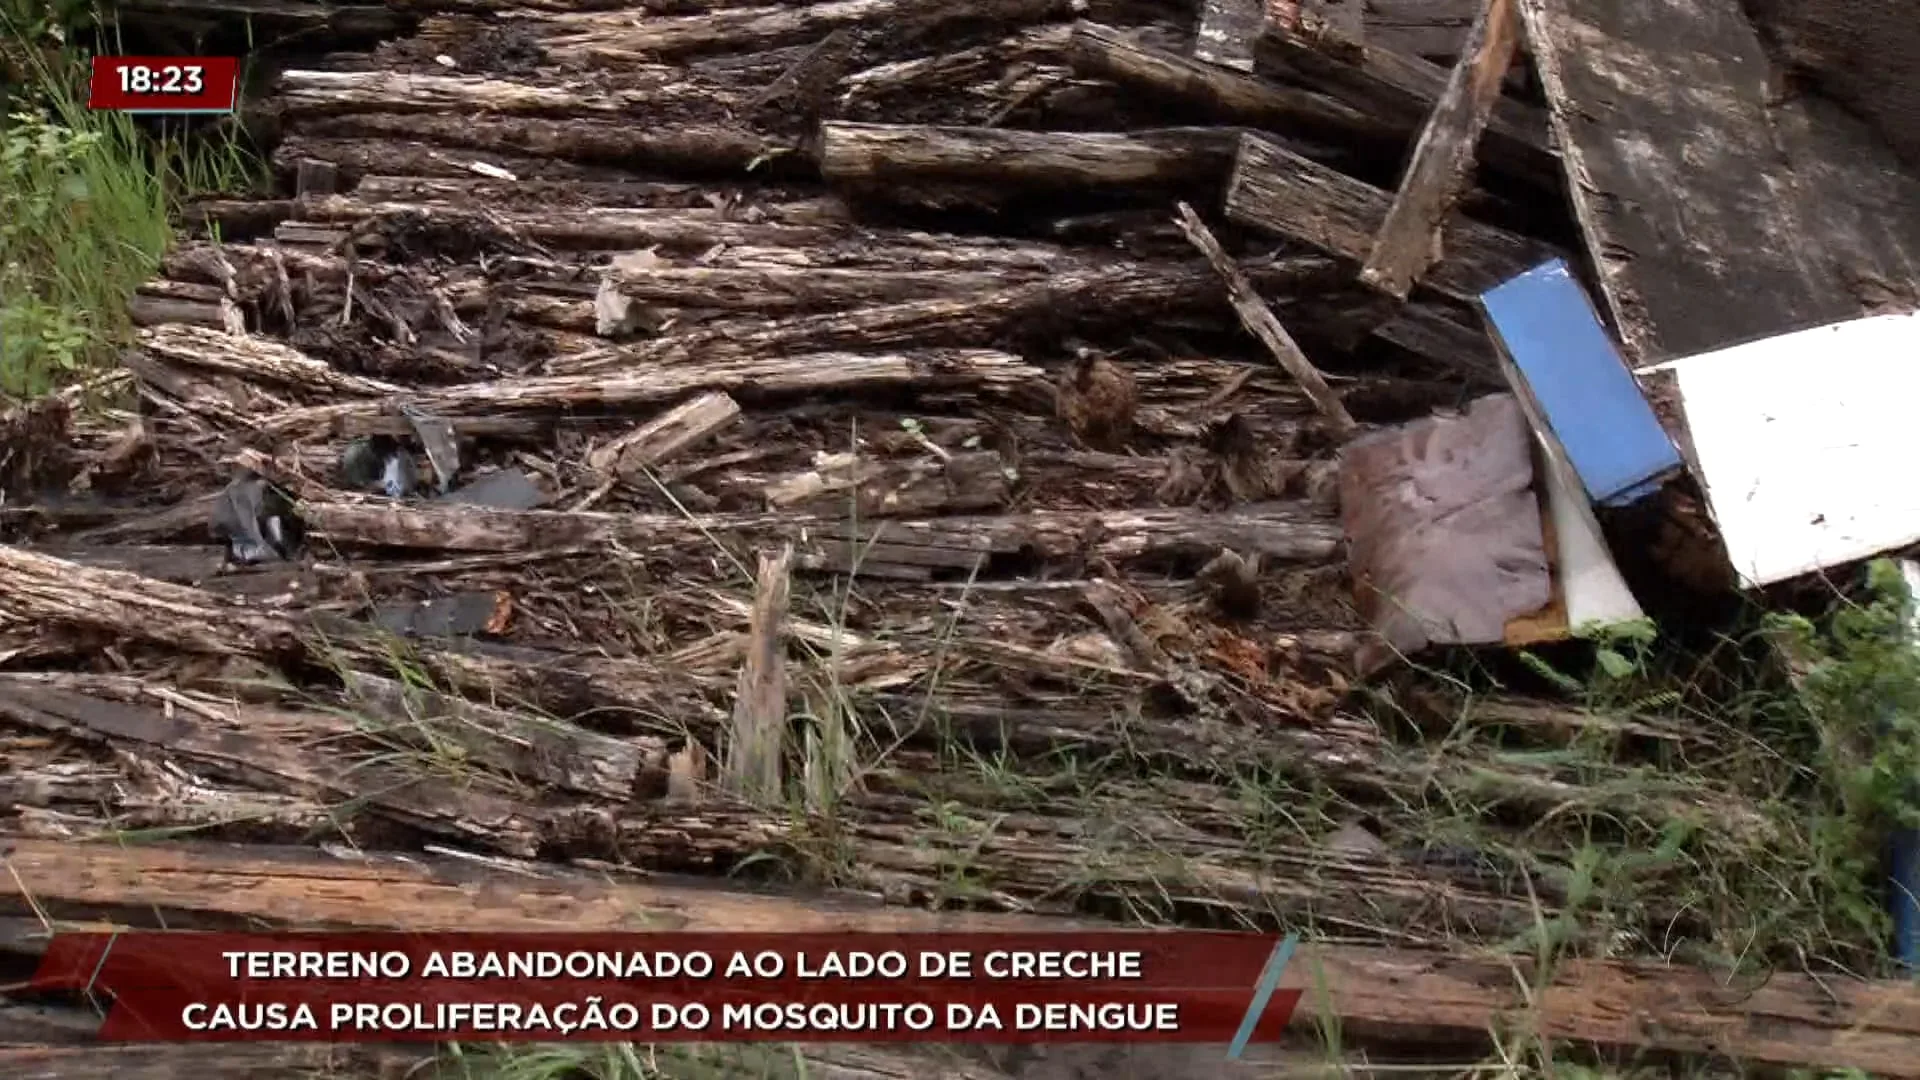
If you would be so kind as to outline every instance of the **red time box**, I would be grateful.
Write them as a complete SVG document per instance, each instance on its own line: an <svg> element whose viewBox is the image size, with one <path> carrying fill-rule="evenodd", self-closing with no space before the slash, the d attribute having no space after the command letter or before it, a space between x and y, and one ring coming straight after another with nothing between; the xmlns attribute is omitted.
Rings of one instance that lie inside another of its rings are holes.
<svg viewBox="0 0 1920 1080"><path fill-rule="evenodd" d="M179 113L232 112L236 102L239 61L234 57L145 57L117 56L94 58L89 89L89 105L91 109L154 113L162 112Z"/></svg>

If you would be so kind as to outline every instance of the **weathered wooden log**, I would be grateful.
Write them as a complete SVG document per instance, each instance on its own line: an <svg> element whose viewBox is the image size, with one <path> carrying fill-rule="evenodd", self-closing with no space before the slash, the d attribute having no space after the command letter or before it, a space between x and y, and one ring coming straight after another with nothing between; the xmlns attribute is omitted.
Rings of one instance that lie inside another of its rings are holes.
<svg viewBox="0 0 1920 1080"><path fill-rule="evenodd" d="M1012 69L1060 63L1067 38L1067 27L1055 24L1038 26L990 44L885 62L848 75L842 82L841 110L843 119L882 121L899 115L895 110L904 103L925 100L933 94L951 98L957 106L979 95L977 88L992 87Z"/></svg>
<svg viewBox="0 0 1920 1080"><path fill-rule="evenodd" d="M1335 98L1370 116L1389 119L1409 132L1418 131L1446 88L1448 70L1417 57L1400 54L1386 48L1353 46L1331 35L1293 35L1270 25L1257 48L1259 66ZM1482 149L1482 160L1516 177L1526 178L1550 190L1557 183L1558 163L1544 109L1505 97L1495 104Z"/></svg>
<svg viewBox="0 0 1920 1080"><path fill-rule="evenodd" d="M1003 288L1010 283L1007 271L917 270L898 271L846 269L663 267L625 270L617 266L606 275L626 298L640 302L686 308L761 312L812 311L943 297L975 296Z"/></svg>
<svg viewBox="0 0 1920 1080"><path fill-rule="evenodd" d="M484 216L490 225L557 247L614 250L654 247L700 251L720 245L742 245L767 248L800 247L845 238L844 215L827 203L808 200L788 215L775 208L756 222L737 220L715 209L589 208L563 215L540 212L491 211ZM428 223L443 221L457 229L476 216L473 210L453 203L410 203L364 202L347 196L308 202L299 209L302 222L346 226L373 225L384 219Z"/></svg>
<svg viewBox="0 0 1920 1080"><path fill-rule="evenodd" d="M543 834L539 814L520 807L500 785L482 785L476 776L456 785L450 772L439 775L372 758L358 762L332 748L320 754L301 745L301 740L337 739L352 723L278 712L242 715L237 728L216 724L201 716L175 707L177 699L160 706L131 705L28 679L10 678L0 686L0 715L17 724L86 741L138 746L149 751L161 751L195 768L280 792L336 804L362 799L379 813L414 828L464 843L528 857L536 853Z"/></svg>
<svg viewBox="0 0 1920 1080"><path fill-rule="evenodd" d="M356 112L417 113L451 113L470 119L475 112L501 116L591 117L597 115L622 117L639 123L721 118L745 102L728 87L703 80L676 66L623 64L616 84L570 82L559 76L528 81L481 75L384 71L287 70L278 76L273 104L289 120Z"/></svg>
<svg viewBox="0 0 1920 1080"><path fill-rule="evenodd" d="M1011 499L1010 466L997 452L969 452L905 461L880 462L850 454L837 454L816 462L814 468L775 480L763 489L767 505L776 509L807 510L822 514L850 508L861 518L973 512L1004 508Z"/></svg>
<svg viewBox="0 0 1920 1080"><path fill-rule="evenodd" d="M1265 345L1274 358L1301 386L1329 422L1336 437L1343 440L1355 433L1356 424L1337 395L1278 320L1190 206L1182 201L1177 207L1181 229L1224 280L1230 300L1244 327Z"/></svg>
<svg viewBox="0 0 1920 1080"><path fill-rule="evenodd" d="M206 327L225 330L238 325L239 314L224 296L211 302L190 297L158 295L144 287L129 300L128 313L135 326L150 327L177 324Z"/></svg>
<svg viewBox="0 0 1920 1080"><path fill-rule="evenodd" d="M313 0L117 0L116 11L140 12L142 19L158 24L172 23L203 29L209 20L258 20L262 29L298 32L305 36L324 35L350 39L390 38L408 31L415 19L394 10L392 4L330 3Z"/></svg>
<svg viewBox="0 0 1920 1080"><path fill-rule="evenodd" d="M1225 205L1227 216L1239 223L1304 242L1330 254L1359 263L1365 259L1393 201L1390 194L1296 155L1269 140L1247 135L1229 181ZM1442 232L1443 257L1427 270L1424 285L1471 304L1483 292L1559 254L1547 245L1455 214Z"/></svg>
<svg viewBox="0 0 1920 1080"><path fill-rule="evenodd" d="M439 173L397 172L360 175L350 193L354 200L373 203L482 204L490 208L552 211L558 208L658 208L713 209L715 199L722 200L744 216L770 216L776 219L804 212L827 211L830 205L814 193L770 184L693 183L669 181L515 178L472 175L452 176Z"/></svg>
<svg viewBox="0 0 1920 1080"><path fill-rule="evenodd" d="M989 555L1028 552L1040 558L1062 559L1084 552L1117 561L1211 555L1223 548L1261 553L1277 562L1325 562L1335 554L1341 542L1339 528L1305 504L1280 503L1247 506L1222 514L1165 510L1097 512L1037 511L1022 515L894 520L859 527L833 519L771 514L677 516L493 510L444 504L400 505L371 500L300 503L299 510L306 522L334 542L445 551L513 551L587 546L616 540L633 553L669 559L717 539L764 543L778 539L796 542L800 564L833 568L837 551L870 543L869 560L967 571Z"/></svg>
<svg viewBox="0 0 1920 1080"><path fill-rule="evenodd" d="M1495 941L1524 932L1531 917L1528 900L1500 896L1496 882L1460 883L1436 904L1436 881L1415 864L1394 859L1275 847L1249 854L1232 827L1231 795L1211 790L1192 803L1165 789L1115 787L1111 797L1088 803L1005 808L970 803L970 794L920 782L919 774L868 776L873 787L901 784L903 793L847 797L835 810L852 878L899 901L962 902L981 907L1075 916L1087 901L1153 911L1156 920L1175 924L1209 910L1264 929L1295 918L1340 927L1343 936L1385 937L1409 944L1437 944L1451 932L1471 940ZM752 856L802 860L808 825L792 816L729 805L707 805L695 814L665 806L626 814L583 813L557 825L556 846L609 852L637 866L688 865L704 858L717 867ZM935 797L951 811L941 826L930 829L914 808ZM1152 804L1160 819L1120 827L1132 807ZM1059 887L1063 876L1076 883L1069 893ZM966 880L956 882L954 871L964 862ZM1544 895L1539 901L1552 911L1557 900Z"/></svg>
<svg viewBox="0 0 1920 1080"><path fill-rule="evenodd" d="M1358 137L1379 142L1402 139L1410 132L1311 90L1264 80L1208 61L1141 44L1131 36L1114 28L1083 21L1075 25L1067 53L1075 69L1086 75L1106 79L1206 108L1231 121L1288 131L1296 129L1319 136L1347 140Z"/></svg>
<svg viewBox="0 0 1920 1080"><path fill-rule="evenodd" d="M166 748L178 737L183 753L204 753L231 732L286 742L296 754L301 741L339 745L355 738L366 744L423 751L417 762L433 752L522 782L582 793L617 805L633 797L641 774L666 768L666 743L650 736L611 738L568 724L424 690L381 675L343 670L344 698L356 717L312 709L276 709L160 688L128 676L21 673L0 676L0 696L8 696L8 715L37 728L62 728L79 734ZM216 765L222 769L252 769L253 774L277 774L270 765L252 765L240 757L236 743Z"/></svg>
<svg viewBox="0 0 1920 1080"><path fill-rule="evenodd" d="M618 167L589 165L532 154L504 151L473 152L437 146L425 141L407 138L369 139L346 136L322 136L290 131L272 152L271 161L277 173L292 175L301 160L314 159L328 161L337 167L343 190L364 175L378 173L431 177L475 177L562 180L574 179L618 181L631 175Z"/></svg>
<svg viewBox="0 0 1920 1080"><path fill-rule="evenodd" d="M1437 62L1451 63L1459 54L1468 30L1477 13L1476 0L1371 0L1365 12L1364 33L1367 42L1403 55L1420 57Z"/></svg>
<svg viewBox="0 0 1920 1080"><path fill-rule="evenodd" d="M787 395L825 390L853 393L891 389L933 391L962 389L1003 394L1039 378L1041 371L1002 351L955 349L897 353L819 353L764 360L729 360L595 375L585 374L502 380L425 390L409 396L413 405L454 418L505 412L593 407L613 410L669 401L696 391L724 391L737 395ZM288 410L261 421L261 430L284 435L319 434L351 420L385 413L385 402L365 401Z"/></svg>
<svg viewBox="0 0 1920 1080"><path fill-rule="evenodd" d="M154 361L182 368L201 370L294 389L331 398L346 396L358 398L385 397L404 392L399 386L338 371L279 342L257 336L242 336L197 326L156 326L141 330L136 337L139 348Z"/></svg>
<svg viewBox="0 0 1920 1080"><path fill-rule="evenodd" d="M637 21L621 13L571 12L542 19L540 43L554 59L622 64L641 58L676 57L708 52L748 52L813 41L844 27L869 27L878 32L902 37L935 33L941 26L964 20L1010 26L1064 17L1070 6L1063 0L988 0L962 8L919 0L830 0L798 6L775 5L719 10L679 17L653 17ZM441 31L432 20L421 31L428 38Z"/></svg>
<svg viewBox="0 0 1920 1080"><path fill-rule="evenodd" d="M1095 132L1038 132L1001 129L829 122L821 126L819 168L828 181L873 189L883 185L915 181L945 181L1012 189L1133 190L1208 182L1224 176L1234 150L1235 131L1212 128L1179 128L1119 133Z"/></svg>
<svg viewBox="0 0 1920 1080"><path fill-rule="evenodd" d="M579 164L638 170L683 170L743 174L763 164L800 153L795 140L779 138L730 122L688 121L667 126L632 125L606 117L483 116L425 112L367 112L305 117L290 129L302 135L336 139L403 140L429 143L445 151L477 153L481 156L499 153L549 158Z"/></svg>
<svg viewBox="0 0 1920 1080"><path fill-rule="evenodd" d="M719 354L765 354L823 348L877 348L909 344L989 344L1035 321L1059 327L1116 319L1135 320L1163 311L1220 306L1219 286L1209 266L1199 261L1188 264L1153 264L1092 269L1083 273L1061 272L1044 280L971 297L941 298L788 319L769 327L763 319L721 323L647 343L606 348L550 361L549 370L568 372L615 371L636 363L677 362ZM1269 289L1309 292L1316 283L1331 280L1330 265L1312 256L1261 262L1247 268L1251 279Z"/></svg>
<svg viewBox="0 0 1920 1080"><path fill-rule="evenodd" d="M1066 929L1087 923L1019 915L882 907L843 896L794 899L738 893L670 879L616 882L558 871L494 870L428 856L343 858L304 850L180 844L86 845L13 838L7 841L12 874L0 876L0 902L22 916L38 909L55 918L105 909L146 921L153 911L187 912L252 925L377 929L491 931L645 929L724 932L902 932ZM1308 943L1298 963L1312 973L1297 1024L1339 1021L1344 1030L1422 1038L1441 1031L1477 1040L1518 1020L1545 1036L1615 1047L1718 1054L1745 1061L1855 1068L1895 1077L1920 1076L1920 992L1909 983L1780 975L1731 999L1719 976L1673 965L1572 960L1538 971L1530 957L1486 957Z"/></svg>

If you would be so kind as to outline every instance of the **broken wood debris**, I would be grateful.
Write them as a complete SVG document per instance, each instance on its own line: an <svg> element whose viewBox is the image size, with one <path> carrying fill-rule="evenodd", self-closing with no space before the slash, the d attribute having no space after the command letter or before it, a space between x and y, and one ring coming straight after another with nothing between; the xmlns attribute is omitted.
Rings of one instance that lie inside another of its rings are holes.
<svg viewBox="0 0 1920 1080"><path fill-rule="evenodd" d="M1457 203L1481 133L1501 93L1504 79L1515 53L1520 31L1514 0L1489 0L1469 32L1465 51L1419 138L1392 205L1360 273L1361 280L1403 301L1415 282L1438 256L1441 228Z"/></svg>

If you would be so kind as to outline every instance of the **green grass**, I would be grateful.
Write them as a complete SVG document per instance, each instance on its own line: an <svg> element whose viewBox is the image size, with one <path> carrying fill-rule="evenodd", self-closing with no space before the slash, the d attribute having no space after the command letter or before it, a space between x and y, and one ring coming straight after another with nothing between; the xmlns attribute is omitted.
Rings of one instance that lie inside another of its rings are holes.
<svg viewBox="0 0 1920 1080"><path fill-rule="evenodd" d="M184 200L209 193L247 189L261 173L236 124L224 123L210 135L153 137L126 114L89 111L85 98L89 57L72 47L43 47L56 33L45 23L29 26L0 9L0 76L17 80L6 92L6 115L0 118L0 395L16 400L44 393L109 360L131 330L127 304L138 286L153 276L172 237L171 213Z"/></svg>

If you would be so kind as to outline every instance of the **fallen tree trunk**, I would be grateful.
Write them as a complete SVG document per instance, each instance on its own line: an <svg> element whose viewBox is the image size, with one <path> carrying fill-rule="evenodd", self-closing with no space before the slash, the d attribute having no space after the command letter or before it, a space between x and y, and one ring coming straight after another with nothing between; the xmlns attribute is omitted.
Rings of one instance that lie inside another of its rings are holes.
<svg viewBox="0 0 1920 1080"><path fill-rule="evenodd" d="M847 932L1017 931L1083 929L1089 924L1026 916L881 907L840 895L803 900L746 894L658 879L637 883L597 880L556 871L505 872L427 856L342 859L301 850L180 845L85 845L12 838L5 841L12 873L0 877L0 900L17 915L39 910L56 919L110 915L147 925L155 912L195 913L234 925L497 932L520 931ZM1666 964L1564 961L1541 973L1529 958L1469 956L1309 943L1296 963L1307 988L1296 1024L1337 1021L1353 1032L1426 1038L1440 1032L1475 1040L1518 1024L1543 1036L1616 1048L1711 1053L1743 1061L1860 1069L1894 1077L1920 1076L1920 989L1909 983L1777 975L1757 987L1734 990L1709 974Z"/></svg>

